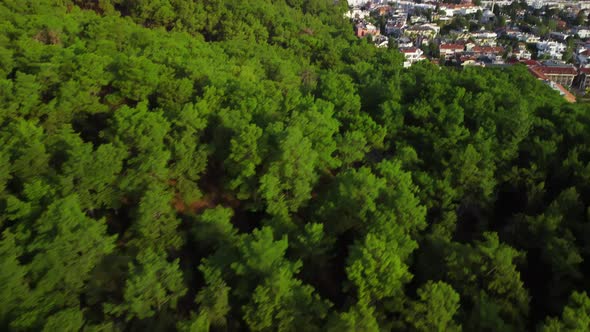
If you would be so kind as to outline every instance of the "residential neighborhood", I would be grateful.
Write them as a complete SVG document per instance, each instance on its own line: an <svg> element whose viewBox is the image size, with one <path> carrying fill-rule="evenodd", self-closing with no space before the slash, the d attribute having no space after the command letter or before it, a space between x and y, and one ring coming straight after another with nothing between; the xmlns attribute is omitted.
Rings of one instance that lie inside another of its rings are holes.
<svg viewBox="0 0 590 332"><path fill-rule="evenodd" d="M574 1L555 1L537 0L517 1L505 0L493 1L470 0L420 1L349 0L349 11L346 15L353 23L356 36L360 38L368 38L378 47L396 48L405 56L404 67L409 67L420 61L429 61L444 66L455 66L460 69L469 66L494 67L521 64L527 66L532 75L542 80L569 100L576 101L573 95L584 96L590 87L590 31L589 23L590 0Z"/></svg>

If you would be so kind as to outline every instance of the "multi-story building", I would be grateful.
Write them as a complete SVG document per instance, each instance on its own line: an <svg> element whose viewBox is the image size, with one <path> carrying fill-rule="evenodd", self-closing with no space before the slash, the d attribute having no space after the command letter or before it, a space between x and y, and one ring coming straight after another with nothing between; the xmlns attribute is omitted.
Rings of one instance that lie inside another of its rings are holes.
<svg viewBox="0 0 590 332"><path fill-rule="evenodd" d="M370 35L376 36L380 34L379 29L374 25L370 23L366 22L359 22L355 27L355 32L357 37L361 38Z"/></svg>
<svg viewBox="0 0 590 332"><path fill-rule="evenodd" d="M483 31L479 32L475 32L471 34L471 38L475 40L477 44L481 45L490 46L496 46L497 34L494 32L486 31Z"/></svg>
<svg viewBox="0 0 590 332"><path fill-rule="evenodd" d="M525 45L521 42L512 52L512 56L513 56L518 60L529 60L532 58L532 54L527 50Z"/></svg>
<svg viewBox="0 0 590 332"><path fill-rule="evenodd" d="M447 60L451 59L453 57L457 54L463 53L465 46L461 44L441 44L439 47L440 55L445 57L444 58Z"/></svg>
<svg viewBox="0 0 590 332"><path fill-rule="evenodd" d="M584 91L588 88L590 87L590 68L580 68L578 77L576 79L577 83L576 85L580 90Z"/></svg>
<svg viewBox="0 0 590 332"><path fill-rule="evenodd" d="M385 29L385 33L388 35L401 35L402 31L406 26L407 16L408 16L406 12L397 11L391 15L386 24Z"/></svg>
<svg viewBox="0 0 590 332"><path fill-rule="evenodd" d="M517 37L519 41L522 41L528 43L538 43L541 41L539 36L534 35L525 33L525 34L520 35Z"/></svg>
<svg viewBox="0 0 590 332"><path fill-rule="evenodd" d="M491 0L484 0L480 2L482 6L486 7L499 6L497 7L506 6L512 4L513 0L495 0L489 1Z"/></svg>
<svg viewBox="0 0 590 332"><path fill-rule="evenodd" d="M345 17L352 19L357 19L362 20L370 16L370 12L367 10L363 10L359 8L352 8L347 12L345 13Z"/></svg>
<svg viewBox="0 0 590 332"><path fill-rule="evenodd" d="M547 80L557 83L564 86L571 87L574 79L577 74L577 70L571 65L547 66L549 65L540 65L538 66L530 66L529 69L532 73L540 79Z"/></svg>
<svg viewBox="0 0 590 332"><path fill-rule="evenodd" d="M543 41L537 43L538 57L547 56L553 59L561 59L562 56L566 49L566 45L562 43L558 42L550 41Z"/></svg>
<svg viewBox="0 0 590 332"><path fill-rule="evenodd" d="M421 49L414 47L410 47L408 48L400 48L400 50L404 56L406 60L404 63L404 67L408 67L415 63L424 59L423 52Z"/></svg>
<svg viewBox="0 0 590 332"><path fill-rule="evenodd" d="M423 24L421 25L417 25L406 28L404 32L405 35L413 38L419 36L427 38L434 38L439 33L440 29L438 26L430 24Z"/></svg>
<svg viewBox="0 0 590 332"><path fill-rule="evenodd" d="M586 27L576 27L572 29L574 33L578 35L581 39L585 39L590 37L590 28Z"/></svg>
<svg viewBox="0 0 590 332"><path fill-rule="evenodd" d="M369 2L368 0L347 0L349 6L362 6Z"/></svg>
<svg viewBox="0 0 590 332"><path fill-rule="evenodd" d="M504 48L500 46L490 47L492 46L476 46L471 49L470 53L477 58L481 57L485 57L494 60L499 60L501 59L504 52Z"/></svg>
<svg viewBox="0 0 590 332"><path fill-rule="evenodd" d="M481 7L470 3L463 3L459 4L441 4L438 8L446 14L444 15L451 17L456 15L461 16L473 14L482 9Z"/></svg>

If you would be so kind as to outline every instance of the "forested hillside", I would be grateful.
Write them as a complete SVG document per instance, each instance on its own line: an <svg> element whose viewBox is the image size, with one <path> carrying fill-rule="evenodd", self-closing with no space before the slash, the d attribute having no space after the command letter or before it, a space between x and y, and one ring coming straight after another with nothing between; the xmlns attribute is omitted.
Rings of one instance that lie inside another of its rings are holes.
<svg viewBox="0 0 590 332"><path fill-rule="evenodd" d="M396 50L376 49L369 41L355 39L350 23L342 18L348 4L336 0L0 0L0 330L19 331L492 331L590 331L590 165L590 106L569 103L530 75L524 67L447 69L422 62L402 70L402 57Z"/></svg>

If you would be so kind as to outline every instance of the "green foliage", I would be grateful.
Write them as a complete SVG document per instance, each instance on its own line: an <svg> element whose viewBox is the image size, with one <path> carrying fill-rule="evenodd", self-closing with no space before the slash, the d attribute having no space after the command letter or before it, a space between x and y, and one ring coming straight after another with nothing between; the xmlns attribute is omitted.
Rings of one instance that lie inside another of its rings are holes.
<svg viewBox="0 0 590 332"><path fill-rule="evenodd" d="M402 285L411 280L411 275L397 252L402 250L394 243L390 243L382 237L368 233L364 242L353 246L348 261L347 273L349 280L357 286L360 298L367 296L372 299L380 299L384 297L392 297L398 295L402 289Z"/></svg>
<svg viewBox="0 0 590 332"><path fill-rule="evenodd" d="M177 325L177 330L184 332L208 332L210 329L210 325L208 321L205 313L201 313L200 315L192 317L191 321L179 322Z"/></svg>
<svg viewBox="0 0 590 332"><path fill-rule="evenodd" d="M484 241L478 241L472 246L459 245L456 250L447 257L448 278L452 286L463 296L472 300L475 306L471 313L472 317L468 327L477 329L489 327L487 320L482 320L481 314L490 320L493 316L494 320L491 324L496 328L502 326L510 330L522 330L524 321L529 309L529 297L518 272L516 265L522 254L509 246L500 242L496 233L484 233ZM494 315L487 312L489 310L495 311Z"/></svg>
<svg viewBox="0 0 590 332"><path fill-rule="evenodd" d="M28 244L24 253L31 257L30 262L25 267L28 282L32 290L17 307L19 312L18 318L13 321L12 325L19 328L33 328L39 326L51 311L78 305L79 297L91 275L91 271L99 264L102 259L114 249L114 236L107 236L104 220L98 221L85 216L75 196L69 196L52 203L34 224L29 234L35 241ZM56 321L73 319L70 311L66 311L70 313L54 317ZM18 279L18 267L8 267L14 269ZM11 282L18 282L15 286L22 285L17 279ZM6 240L10 241L10 235Z"/></svg>
<svg viewBox="0 0 590 332"><path fill-rule="evenodd" d="M5 230L0 245L0 281L3 285L0 289L0 294L3 300L0 309L0 321L3 326L7 325L15 313L15 310L26 297L29 291L25 278L26 274L26 268L19 264L18 257L22 254L16 245L14 235L9 232L9 230Z"/></svg>
<svg viewBox="0 0 590 332"><path fill-rule="evenodd" d="M231 267L238 276L261 277L272 274L274 270L277 271L282 267L295 271L298 264L289 263L284 261L284 254L288 247L288 239L285 237L275 242L271 227L265 227L259 230L254 230L250 238L243 238L239 245L239 250L244 260L239 260L231 264Z"/></svg>
<svg viewBox="0 0 590 332"><path fill-rule="evenodd" d="M49 317L46 322L44 326L43 331L53 331L57 330L68 331L78 331L83 327L84 323L83 313L79 309L75 308L76 309L67 309L59 312Z"/></svg>
<svg viewBox="0 0 590 332"><path fill-rule="evenodd" d="M120 182L120 188L125 191L135 193L146 187L147 183L158 180L163 181L167 180L168 173L167 164L170 157L170 153L164 146L164 138L169 129L169 125L160 112L148 112L146 103L141 103L135 108L131 108L124 106L115 112L113 127L114 135L113 140L117 146L126 148L126 158L125 162L135 174L127 174Z"/></svg>
<svg viewBox="0 0 590 332"><path fill-rule="evenodd" d="M179 269L178 260L169 263L164 255L156 253L150 249L146 249L137 255L137 263L130 264L129 269L129 276L125 285L123 296L124 296L124 302L120 304L112 304L108 303L104 305L105 312L117 316L124 316L127 321L135 318L142 319L154 316L155 314L167 309L175 309L178 301L186 292L187 290L183 283L182 273Z"/></svg>
<svg viewBox="0 0 590 332"><path fill-rule="evenodd" d="M201 307L201 315L198 317L205 315L208 324L215 326L226 326L226 316L230 309L229 296L230 289L222 278L219 270L211 268L207 266L201 266L200 269L203 272L206 283L206 287L199 291L196 297L196 301Z"/></svg>
<svg viewBox="0 0 590 332"><path fill-rule="evenodd" d="M122 159L121 155L122 151L116 148L111 144L104 144L93 150L92 144L83 142L78 135L71 132L71 128L64 129L63 137L52 144L52 147L57 150L56 153L68 153L62 165L62 176L60 179L60 185L64 195L75 193L79 198L81 206L85 209L91 210L111 206L117 203L112 200L116 195L116 189L115 182L118 174L122 169Z"/></svg>
<svg viewBox="0 0 590 332"><path fill-rule="evenodd" d="M462 329L453 321L453 317L457 312L459 308L459 294L456 293L451 286L443 282L433 282L431 281L417 290L419 300L411 302L405 314L405 319L408 325L415 331L459 331Z"/></svg>
<svg viewBox="0 0 590 332"><path fill-rule="evenodd" d="M182 237L177 231L179 222L170 203L172 199L171 193L161 186L154 184L150 184L148 188L139 201L135 218L135 222L129 230L128 237L132 239L128 243L140 249L152 248L156 251L172 249L177 249L182 245L183 241Z"/></svg>
<svg viewBox="0 0 590 332"><path fill-rule="evenodd" d="M585 292L582 293L578 292L573 292L570 297L568 304L563 310L561 319L549 318L545 322L539 330L545 332L554 331L584 331L590 328L590 300Z"/></svg>
<svg viewBox="0 0 590 332"><path fill-rule="evenodd" d="M231 245L236 239L236 231L230 221L233 215L233 211L229 208L218 206L214 208L205 210L202 214L197 217L197 221L192 229L192 234L199 247L206 247L213 246L218 248L222 246Z"/></svg>
<svg viewBox="0 0 590 332"><path fill-rule="evenodd" d="M292 271L280 268L274 274L256 287L249 302L243 308L245 322L250 330L257 331L275 328L280 331L298 331L302 329L313 331L321 331L321 327L318 322L325 318L329 305L323 302L318 296L313 294L313 288L302 284L292 276Z"/></svg>
<svg viewBox="0 0 590 332"><path fill-rule="evenodd" d="M328 326L328 331L366 331L368 332L379 331L379 326L374 314L374 309L366 304L367 303L361 301L352 307L349 311L342 313L331 320Z"/></svg>
<svg viewBox="0 0 590 332"><path fill-rule="evenodd" d="M231 153L226 161L225 161L228 173L234 178L229 184L229 188L238 192L238 199L246 199L250 197L254 190L252 183L256 174L256 168L262 161L258 151L258 141L262 135L262 129L254 125L248 125L235 137L231 139L230 144Z"/></svg>
<svg viewBox="0 0 590 332"><path fill-rule="evenodd" d="M317 175L314 169L317 162L318 153L313 150L311 142L303 136L302 131L296 127L290 127L279 137L277 149L280 151L275 160L269 163L268 171L261 177L259 190L260 194L265 200L267 204L267 212L272 215L277 216L286 216L290 212L296 211L305 201L309 200L311 193L312 186L316 179Z"/></svg>

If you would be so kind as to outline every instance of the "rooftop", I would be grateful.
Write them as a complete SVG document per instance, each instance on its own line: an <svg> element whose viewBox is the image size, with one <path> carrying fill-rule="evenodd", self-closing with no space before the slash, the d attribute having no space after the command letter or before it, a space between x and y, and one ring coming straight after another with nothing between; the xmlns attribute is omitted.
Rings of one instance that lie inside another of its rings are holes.
<svg viewBox="0 0 590 332"><path fill-rule="evenodd" d="M576 102L576 98L573 94L560 84L555 83L556 87L560 90L566 100L571 103L575 103Z"/></svg>
<svg viewBox="0 0 590 332"><path fill-rule="evenodd" d="M529 66L527 67L532 74L539 79L544 80L549 80L544 74L537 69L537 66Z"/></svg>
<svg viewBox="0 0 590 332"><path fill-rule="evenodd" d="M438 48L442 50L447 49L451 50L462 49L460 50L464 49L464 45L462 44L441 44Z"/></svg>
<svg viewBox="0 0 590 332"><path fill-rule="evenodd" d="M577 73L576 69L572 66L538 66L534 69L536 69L545 75L574 75L574 77Z"/></svg>
<svg viewBox="0 0 590 332"><path fill-rule="evenodd" d="M418 49L415 47L408 47L406 48L400 48L400 51L403 53L416 53Z"/></svg>
<svg viewBox="0 0 590 332"><path fill-rule="evenodd" d="M490 47L492 46L477 46L473 47L472 51L476 53L502 53L504 50L504 48L500 46Z"/></svg>

